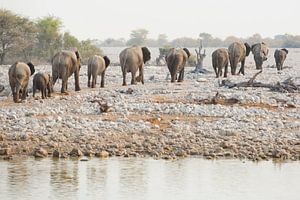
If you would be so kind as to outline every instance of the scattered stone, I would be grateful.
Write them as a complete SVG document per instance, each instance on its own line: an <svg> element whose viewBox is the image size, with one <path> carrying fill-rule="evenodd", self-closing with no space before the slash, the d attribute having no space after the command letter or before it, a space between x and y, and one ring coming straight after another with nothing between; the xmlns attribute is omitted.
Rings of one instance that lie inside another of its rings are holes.
<svg viewBox="0 0 300 200"><path fill-rule="evenodd" d="M33 153L34 157L39 158L44 158L48 156L48 151L45 149L41 147L36 149L35 148L34 155Z"/></svg>
<svg viewBox="0 0 300 200"><path fill-rule="evenodd" d="M79 157L83 156L83 154L80 149L74 148L73 148L71 152L68 154L72 157Z"/></svg>
<svg viewBox="0 0 300 200"><path fill-rule="evenodd" d="M0 155L2 156L6 156L11 154L11 149L9 148L0 148Z"/></svg>
<svg viewBox="0 0 300 200"><path fill-rule="evenodd" d="M97 152L96 157L104 158L108 158L109 157L109 153L106 151L102 151L98 153Z"/></svg>
<svg viewBox="0 0 300 200"><path fill-rule="evenodd" d="M52 156L53 154L53 158L59 158L60 156L60 152L58 150L54 150Z"/></svg>

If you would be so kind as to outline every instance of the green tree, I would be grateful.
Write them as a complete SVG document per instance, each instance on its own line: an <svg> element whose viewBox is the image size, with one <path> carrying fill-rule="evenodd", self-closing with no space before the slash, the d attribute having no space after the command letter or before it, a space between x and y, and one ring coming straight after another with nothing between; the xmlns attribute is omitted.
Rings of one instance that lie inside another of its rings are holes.
<svg viewBox="0 0 300 200"><path fill-rule="evenodd" d="M37 37L38 41L37 55L44 59L49 60L51 59L55 52L59 50L61 48L62 44L62 36L60 32L60 30L62 26L62 22L57 18L52 16L49 16L42 18L37 21L37 25L38 33Z"/></svg>
<svg viewBox="0 0 300 200"><path fill-rule="evenodd" d="M103 54L100 48L99 48L93 43L96 43L92 40L88 40L90 39L82 41L81 41L79 49L78 48L81 57L82 59L82 63L85 64L87 63L88 58L94 55L103 55Z"/></svg>
<svg viewBox="0 0 300 200"><path fill-rule="evenodd" d="M102 41L101 46L110 47L120 47L125 46L126 43L124 38L115 39L111 38L106 39L103 43Z"/></svg>
<svg viewBox="0 0 300 200"><path fill-rule="evenodd" d="M15 14L10 11L3 9L1 9L0 12L0 64L3 64L6 56L9 53L20 51L24 52L26 49L30 48L35 36L34 35L35 33L34 24L31 22L26 18L21 17Z"/></svg>
<svg viewBox="0 0 300 200"><path fill-rule="evenodd" d="M62 40L63 44L62 45L62 49L71 50L74 48L79 48L80 46L80 42L76 37L72 36L69 32L65 32L63 35L63 39Z"/></svg>
<svg viewBox="0 0 300 200"><path fill-rule="evenodd" d="M136 29L138 30L133 30L130 35L130 39L127 41L127 45L145 45L147 40L148 30L144 29Z"/></svg>

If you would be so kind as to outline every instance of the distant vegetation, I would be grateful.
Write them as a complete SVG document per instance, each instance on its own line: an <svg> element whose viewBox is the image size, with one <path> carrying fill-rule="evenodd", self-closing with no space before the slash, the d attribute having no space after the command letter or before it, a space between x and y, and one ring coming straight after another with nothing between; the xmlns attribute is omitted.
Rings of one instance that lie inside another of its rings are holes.
<svg viewBox="0 0 300 200"><path fill-rule="evenodd" d="M173 40L169 40L166 34L159 34L156 39L148 38L149 31L145 29L140 29L132 30L129 39L119 38L120 39L109 38L103 41L89 39L81 41L68 32L62 32L61 28L63 24L59 18L52 16L43 17L36 20L31 20L26 17L20 16L8 10L0 9L0 64L10 64L15 61L19 60L26 61L32 61L37 64L42 63L49 63L53 55L58 51L64 49L71 50L77 48L80 53L84 63L88 57L94 54L102 54L100 47L118 47L135 45L145 45L151 47L195 47L199 46L199 39L202 40L204 47L227 47L231 43L235 41L242 41L251 44L263 41L270 47L300 48L300 35L293 35L287 34L281 35L277 35L273 38L264 38L259 34L255 34L247 38L238 38L234 36L229 36L223 40L219 38L215 37L208 33L200 33L197 38L181 37Z"/></svg>
<svg viewBox="0 0 300 200"><path fill-rule="evenodd" d="M8 10L0 9L0 64L11 64L16 61L32 61L37 64L40 63L49 63L56 52L63 49L69 50L78 49L82 58L86 58L94 54L101 54L100 48L96 46L94 40L88 40L80 41L68 32L62 33L61 30L62 24L61 20L55 17L51 16L44 17L33 21L25 17L22 17Z"/></svg>

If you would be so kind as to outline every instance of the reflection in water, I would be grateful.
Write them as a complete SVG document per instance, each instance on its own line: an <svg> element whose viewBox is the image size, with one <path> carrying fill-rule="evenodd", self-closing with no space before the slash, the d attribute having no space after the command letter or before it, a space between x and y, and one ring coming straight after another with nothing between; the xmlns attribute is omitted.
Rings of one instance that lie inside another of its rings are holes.
<svg viewBox="0 0 300 200"><path fill-rule="evenodd" d="M283 164L275 164L271 162L261 162L257 163L249 162L243 162L236 160L225 160L211 161L199 159L186 159L175 161L170 161L147 159L136 159L114 158L106 160L100 160L96 158L86 162L67 160L57 160L45 159L41 160L27 159L22 159L10 161L0 161L0 199L87 199L197 199L299 199L297 192L298 191L300 176L300 162L287 163Z"/></svg>

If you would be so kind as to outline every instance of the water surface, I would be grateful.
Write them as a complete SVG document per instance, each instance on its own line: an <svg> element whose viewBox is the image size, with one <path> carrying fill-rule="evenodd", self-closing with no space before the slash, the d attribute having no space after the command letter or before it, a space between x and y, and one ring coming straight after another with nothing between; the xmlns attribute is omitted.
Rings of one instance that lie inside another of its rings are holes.
<svg viewBox="0 0 300 200"><path fill-rule="evenodd" d="M284 200L300 199L299 191L300 183L300 162L295 162L280 164L275 164L272 162L243 162L239 160L219 160L213 161L193 158L171 161L135 158L112 158L105 160L95 158L85 162L81 161L42 159L44 160L25 159L21 159L10 161L0 161L0 199L65 199L126 199L130 200L151 199L235 199L240 200L261 199Z"/></svg>

